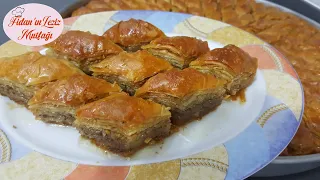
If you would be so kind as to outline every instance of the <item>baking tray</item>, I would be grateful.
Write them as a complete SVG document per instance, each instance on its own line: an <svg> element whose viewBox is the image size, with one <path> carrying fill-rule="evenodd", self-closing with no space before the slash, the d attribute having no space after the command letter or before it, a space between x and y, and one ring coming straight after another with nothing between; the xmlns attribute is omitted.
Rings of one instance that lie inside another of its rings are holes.
<svg viewBox="0 0 320 180"><path fill-rule="evenodd" d="M320 154L311 154L313 155L293 156L280 156L267 166L252 176L255 177L262 177L279 176L292 174L302 172L316 168L320 166ZM293 14L309 22L319 29L320 29L320 24L313 20L299 13L275 3L263 0L257 0L257 1L265 4L266 5L276 7L286 12L292 13ZM319 14L320 16L320 12L318 12Z"/></svg>
<svg viewBox="0 0 320 180"><path fill-rule="evenodd" d="M313 155L293 156L287 156L281 157L281 156L277 158L271 163L255 174L254 173L253 177L263 177L280 176L298 173L313 169L319 167L320 167L320 154L311 154ZM264 0L257 0L255 1L260 2L268 6L272 6L282 10L283 11L291 13L309 22L319 29L320 29L320 24L313 20L301 14L290 9L270 1ZM66 18L70 16L73 11L78 8L90 1L88 0L80 0L75 2L69 6L64 8L60 11L61 15ZM308 5L303 1L299 1L295 0L295 3L304 3L304 7ZM320 15L319 9L314 8L318 13ZM276 2L282 3L281 2L273 0ZM308 7L313 8L309 6Z"/></svg>

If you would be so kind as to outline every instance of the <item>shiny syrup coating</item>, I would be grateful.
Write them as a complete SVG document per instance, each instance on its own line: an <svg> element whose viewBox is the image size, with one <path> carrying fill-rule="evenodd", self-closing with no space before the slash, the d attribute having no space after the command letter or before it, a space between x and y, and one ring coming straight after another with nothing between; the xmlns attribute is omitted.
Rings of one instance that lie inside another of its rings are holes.
<svg viewBox="0 0 320 180"><path fill-rule="evenodd" d="M207 42L195 38L184 36L176 36L174 37L163 37L153 40L150 44L143 47L141 48L146 49L161 49L170 51L176 54L184 57L188 59L191 58L195 58L209 51L210 50Z"/></svg>
<svg viewBox="0 0 320 180"><path fill-rule="evenodd" d="M137 90L135 95L139 97L146 93L151 92L156 92L168 94L172 96L181 98L185 96L198 91L214 89L218 87L221 87L225 85L226 81L214 78L213 76L202 73L190 68L188 68L183 70L173 69L163 73L160 73L150 78L142 87Z"/></svg>
<svg viewBox="0 0 320 180"><path fill-rule="evenodd" d="M74 66L74 65L67 61L60 59L53 58L46 56L41 55L39 52L30 52L18 56L6 58L0 58L0 66L2 70L0 72L0 77L5 78L18 83L28 86L39 85L67 77L76 74L83 74L83 72Z"/></svg>
<svg viewBox="0 0 320 180"><path fill-rule="evenodd" d="M105 37L115 43L126 47L127 46L131 46L140 45L146 43L148 43L153 40L159 37L165 36L163 32L159 29L153 25L147 22L140 20L132 19L127 20L129 21L122 21L118 23L106 31L103 35Z"/></svg>
<svg viewBox="0 0 320 180"><path fill-rule="evenodd" d="M78 122L84 122L88 119L95 119L98 124L102 125L105 121L107 125L108 124L121 124L122 128L129 128L132 126L153 123L154 120L159 117L164 116L170 117L170 113L168 109L163 106L159 104L136 97L130 96L124 93L114 93L109 96L94 102L85 105L78 109L76 113Z"/></svg>
<svg viewBox="0 0 320 180"><path fill-rule="evenodd" d="M255 73L258 65L258 63L257 59L252 57L241 49L233 45L228 45L222 48L217 48L212 50L201 56L197 59L189 64L191 65L189 66L204 66L217 63L221 63L225 65L230 68L235 74L248 73Z"/></svg>
<svg viewBox="0 0 320 180"><path fill-rule="evenodd" d="M28 103L28 105L42 104L61 105L69 105L74 107L82 105L94 100L102 98L109 95L109 93L116 92L122 92L119 86L115 84L111 84L101 79L96 78L80 74L82 75L74 75L64 79L49 84L44 87L36 92L32 99Z"/></svg>
<svg viewBox="0 0 320 180"><path fill-rule="evenodd" d="M63 34L57 39L51 43L46 46L54 50L57 54L66 55L70 59L77 61L86 60L91 60L93 61L98 59L102 59L110 55L118 54L123 51L120 47L112 42L101 36L96 35L89 32L77 31L69 31Z"/></svg>
<svg viewBox="0 0 320 180"><path fill-rule="evenodd" d="M160 72L166 71L173 68L167 61L153 56L144 50L141 51L138 51L134 53L123 52L115 56L109 58L99 63L92 66L90 70L94 72L94 74L98 74L115 75L123 77L130 81L135 82L139 82Z"/></svg>

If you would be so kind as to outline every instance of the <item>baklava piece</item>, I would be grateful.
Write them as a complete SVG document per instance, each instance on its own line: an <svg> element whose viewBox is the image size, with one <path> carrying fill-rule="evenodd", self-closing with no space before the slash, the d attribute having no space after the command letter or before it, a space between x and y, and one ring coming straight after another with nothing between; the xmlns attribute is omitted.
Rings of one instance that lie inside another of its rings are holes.
<svg viewBox="0 0 320 180"><path fill-rule="evenodd" d="M71 125L75 119L75 110L82 105L105 97L112 93L121 91L120 87L115 84L111 84L101 79L99 79L81 74L83 75L74 75L58 81L49 84L37 91L30 101L28 102L29 110L37 117L35 118L45 122L50 123L65 125Z"/></svg>
<svg viewBox="0 0 320 180"><path fill-rule="evenodd" d="M151 53L156 56L164 59L171 63L172 65L181 69L188 67L189 63L197 58L201 55L209 51L208 43L205 41L200 40L195 38L184 36L177 36L175 37L162 37L154 40L149 44L142 47L142 49L148 50Z"/></svg>
<svg viewBox="0 0 320 180"><path fill-rule="evenodd" d="M30 52L25 54L13 57L0 58L0 65L1 69L0 74L0 94L8 97L15 102L23 105L27 105L27 103L34 94L35 91L41 88L49 82L53 81L76 74L85 74L68 61L44 56L37 52Z"/></svg>
<svg viewBox="0 0 320 180"><path fill-rule="evenodd" d="M169 109L159 104L139 98L130 96L124 93L116 93L107 97L85 105L79 108L76 113L76 118L74 125L80 133L84 137L92 140L97 145L102 148L123 156L129 156L133 154L142 147L146 145L162 139L169 135L171 125L170 120L171 115Z"/></svg>
<svg viewBox="0 0 320 180"><path fill-rule="evenodd" d="M226 80L228 83L226 87L229 95L235 95L238 91L247 87L253 82L257 69L258 64L257 59L252 57L241 49L233 45L228 45L222 48L217 48L203 55L196 60L190 63L190 67L202 72L213 75L217 78Z"/></svg>
<svg viewBox="0 0 320 180"><path fill-rule="evenodd" d="M142 86L147 79L152 76L158 73L163 72L172 68L172 66L167 61L158 58L148 53L148 52L139 50L139 51L132 53L123 52L115 56L108 58L97 64L93 65L90 69L93 73L93 76L104 79L112 83L117 82L121 87L125 91L132 95L133 95L136 89Z"/></svg>
<svg viewBox="0 0 320 180"><path fill-rule="evenodd" d="M226 82L223 80L216 79L213 75L204 74L191 68L188 68L183 70L173 69L163 73L160 73L152 77L140 88L136 92L135 96L150 100L171 108L172 117L171 119L173 124L178 125L182 125L192 120L201 118L208 113L212 111L221 104L225 94L224 86Z"/></svg>
<svg viewBox="0 0 320 180"><path fill-rule="evenodd" d="M50 49L46 53L62 58L67 59L71 61L82 70L86 73L90 75L89 69L88 69L90 65L97 63L109 56L115 55L123 51L120 47L112 42L101 36L96 35L89 32L77 31L69 31L64 34L51 43L46 46Z"/></svg>
<svg viewBox="0 0 320 180"><path fill-rule="evenodd" d="M153 25L147 22L140 20L135 19L131 19L127 21L121 21L106 31L103 36L115 43L119 45L125 50L130 52L134 52L140 49L141 46L149 43L156 38L165 36L165 34L159 29Z"/></svg>

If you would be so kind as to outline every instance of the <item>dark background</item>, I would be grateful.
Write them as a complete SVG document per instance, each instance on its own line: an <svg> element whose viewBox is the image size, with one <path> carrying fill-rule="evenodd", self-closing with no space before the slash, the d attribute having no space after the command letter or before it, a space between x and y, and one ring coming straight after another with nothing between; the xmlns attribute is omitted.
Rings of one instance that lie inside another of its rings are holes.
<svg viewBox="0 0 320 180"><path fill-rule="evenodd" d="M61 12L67 9L70 5L80 0L1 0L0 7L0 18L3 23L3 18L10 10L19 5L27 3L40 3L45 4L52 7L58 11ZM314 7L306 3L301 0L268 0L270 1L284 6L308 17L319 23L320 23L320 11ZM305 172L297 174L287 176L277 177L255 178L251 177L247 180L316 180L320 179L320 166L319 168ZM5 34L2 27L0 30L0 45L9 40L9 39Z"/></svg>

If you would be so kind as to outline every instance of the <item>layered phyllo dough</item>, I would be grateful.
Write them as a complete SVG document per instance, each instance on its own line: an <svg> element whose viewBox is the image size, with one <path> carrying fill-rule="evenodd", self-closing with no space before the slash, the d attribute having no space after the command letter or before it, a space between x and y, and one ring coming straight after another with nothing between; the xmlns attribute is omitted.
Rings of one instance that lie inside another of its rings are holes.
<svg viewBox="0 0 320 180"><path fill-rule="evenodd" d="M142 45L146 45L147 44L153 40L160 37L164 37L165 35L162 31L153 25L149 23L142 20L134 19L130 19L126 21L121 21L106 31L103 35L103 36L122 47L125 50L129 52L134 52L140 49Z"/></svg>
<svg viewBox="0 0 320 180"><path fill-rule="evenodd" d="M30 52L18 56L10 57L0 58L0 65L1 69L0 74L0 94L8 97L12 100L18 103L23 105L27 105L27 103L32 97L36 91L44 86L50 82L70 76L76 74L85 74L68 61L44 56L37 52Z"/></svg>
<svg viewBox="0 0 320 180"><path fill-rule="evenodd" d="M218 79L211 75L205 74L190 68L188 68L183 70L175 69L162 73L157 74L151 78L140 88L136 92L135 96L150 100L171 108L172 117L171 119L173 124L177 125L181 125L195 119L199 119L208 113L212 111L221 104L225 94L225 80Z"/></svg>
<svg viewBox="0 0 320 180"><path fill-rule="evenodd" d="M247 87L252 83L255 77L257 69L258 63L257 59L252 57L241 49L236 46L232 45L228 45L222 48L218 48L214 49L207 53L201 56L196 60L190 63L190 67L202 72L213 75L217 78L223 79L228 82L226 88L230 95L235 95L238 91Z"/></svg>
<svg viewBox="0 0 320 180"><path fill-rule="evenodd" d="M76 121L73 123L81 135L91 140L100 147L123 156L129 156L144 146L151 143L162 139L169 135L171 125L170 120L171 115L168 108L154 102L135 97L130 96L124 93L115 93L105 98L85 105L78 109L76 113Z"/></svg>
<svg viewBox="0 0 320 180"><path fill-rule="evenodd" d="M93 73L93 76L104 79L112 83L117 82L122 88L125 91L132 95L133 95L136 89L142 86L147 79L153 76L158 73L166 71L173 67L168 62L164 60L151 55L147 51L141 50L136 52L132 53L123 52L115 56L108 58L97 64L93 65L90 69Z"/></svg>
<svg viewBox="0 0 320 180"><path fill-rule="evenodd" d="M60 124L65 125L71 125L75 119L75 112L77 108L85 104L89 103L107 96L110 94L121 91L120 87L116 84L111 84L101 79L96 78L81 74L77 74L55 82L49 84L38 90L28 103L29 109L36 117L36 119L41 120L48 123Z"/></svg>
<svg viewBox="0 0 320 180"><path fill-rule="evenodd" d="M53 55L62 58L70 60L82 70L88 74L90 74L89 67L91 65L99 62L107 57L118 54L123 51L120 47L109 40L101 36L96 35L89 32L77 31L69 31L60 36L53 42L46 45L49 49L47 52L49 55Z"/></svg>
<svg viewBox="0 0 320 180"><path fill-rule="evenodd" d="M142 47L142 49L144 49L148 51L155 56L162 58L166 60L172 64L174 66L181 69L184 68L188 67L189 63L197 58L201 55L209 51L208 43L205 41L200 40L192 37L182 36L177 36L173 37L164 37L158 38L154 40L149 44Z"/></svg>

